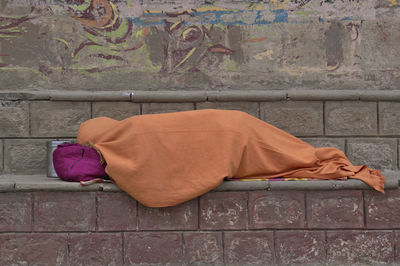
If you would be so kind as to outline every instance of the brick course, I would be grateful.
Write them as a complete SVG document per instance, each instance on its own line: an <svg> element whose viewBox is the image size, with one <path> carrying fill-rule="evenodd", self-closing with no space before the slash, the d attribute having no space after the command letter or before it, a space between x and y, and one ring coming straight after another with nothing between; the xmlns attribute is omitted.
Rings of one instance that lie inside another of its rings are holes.
<svg viewBox="0 0 400 266"><path fill-rule="evenodd" d="M158 208L149 208L139 204L139 219L138 223L139 227L139 230L194 230L198 229L198 200L196 199L184 203L174 207Z"/></svg>
<svg viewBox="0 0 400 266"><path fill-rule="evenodd" d="M0 232L13 231L32 231L32 211L32 202L30 193L0 193Z"/></svg>
<svg viewBox="0 0 400 266"><path fill-rule="evenodd" d="M35 220L34 229L37 231L91 231L95 230L96 213L95 194L91 192L82 193L78 192L38 192L34 194L34 222Z"/></svg>
<svg viewBox="0 0 400 266"><path fill-rule="evenodd" d="M383 135L400 135L400 102L380 102L379 105L379 126L380 134Z"/></svg>
<svg viewBox="0 0 400 266"><path fill-rule="evenodd" d="M329 101L325 103L325 111L326 135L339 136L353 135L360 136L370 136L377 135L377 104L374 102L341 101Z"/></svg>
<svg viewBox="0 0 400 266"><path fill-rule="evenodd" d="M362 165L366 164L372 168L381 169L397 169L397 140L390 138L367 138L356 138L354 139L348 139L347 145L347 149L349 160L355 165Z"/></svg>
<svg viewBox="0 0 400 266"><path fill-rule="evenodd" d="M255 117L259 117L259 105L258 103L250 102L205 102L203 103L197 103L196 105L196 109L200 110L201 109L216 109L235 110L242 111L247 113Z"/></svg>
<svg viewBox="0 0 400 266"><path fill-rule="evenodd" d="M0 137L29 137L29 102L11 101L0 101Z"/></svg>
<svg viewBox="0 0 400 266"><path fill-rule="evenodd" d="M363 207L363 197L361 191L326 191L322 192L307 192L307 208L308 228L363 228L364 224Z"/></svg>
<svg viewBox="0 0 400 266"><path fill-rule="evenodd" d="M366 222L368 228L376 228L383 229L396 228L400 228L400 193L399 188L398 190L388 191L385 192L385 195L372 191L366 191L365 194Z"/></svg>
<svg viewBox="0 0 400 266"><path fill-rule="evenodd" d="M323 102L314 101L286 101L282 102L269 102L261 103L261 119L279 128L297 136L316 136L323 135Z"/></svg>
<svg viewBox="0 0 400 266"><path fill-rule="evenodd" d="M89 119L90 119L90 103L86 102L53 102L39 101L31 103L31 135L37 137L72 137L76 136L81 123Z"/></svg>
<svg viewBox="0 0 400 266"><path fill-rule="evenodd" d="M252 229L281 228L303 228L305 225L305 214L304 193L302 192L291 191L290 193L285 192L263 191L255 191L249 194L249 227Z"/></svg>
<svg viewBox="0 0 400 266"><path fill-rule="evenodd" d="M223 265L223 257L222 232L196 232L192 233L183 233L184 253L183 262L188 265Z"/></svg>
<svg viewBox="0 0 400 266"><path fill-rule="evenodd" d="M194 110L194 107L195 108L193 103L143 103L142 106L142 114L154 114L163 113L176 112Z"/></svg>
<svg viewBox="0 0 400 266"><path fill-rule="evenodd" d="M140 113L140 104L128 102L96 102L92 103L92 116L93 118L98 117L105 116L113 119L120 120L130 117L134 115L139 115Z"/></svg>
<svg viewBox="0 0 400 266"><path fill-rule="evenodd" d="M210 193L203 195L200 199L200 229L216 230L221 229L247 229L247 192L217 192L215 193Z"/></svg>
<svg viewBox="0 0 400 266"><path fill-rule="evenodd" d="M41 139L6 139L4 142L4 172L7 173L30 174L43 174L47 172L47 140Z"/></svg>

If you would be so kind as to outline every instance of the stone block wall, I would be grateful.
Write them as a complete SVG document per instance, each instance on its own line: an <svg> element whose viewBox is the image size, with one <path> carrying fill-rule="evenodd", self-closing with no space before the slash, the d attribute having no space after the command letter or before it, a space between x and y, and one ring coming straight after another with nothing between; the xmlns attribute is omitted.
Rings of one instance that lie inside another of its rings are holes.
<svg viewBox="0 0 400 266"><path fill-rule="evenodd" d="M387 191L385 195L372 191L349 191L286 191L212 192L175 207L161 208L146 208L124 193L116 192L34 192L0 193L0 264L83 265L138 265L147 264L196 265L210 264L215 265L351 265L355 263L368 264L400 264L399 250L400 238L400 190Z"/></svg>
<svg viewBox="0 0 400 266"><path fill-rule="evenodd" d="M183 98L179 100L178 91L167 102L144 100L137 100L128 98L124 101L86 101L82 97L82 101L16 100L6 100L1 102L0 111L0 144L0 171L4 174L45 174L47 167L47 158L46 141L60 139L73 140L76 136L80 123L94 117L103 116L108 116L115 119L122 119L135 115L194 110L208 108L241 110L272 124L304 140L317 147L328 146L334 146L344 151L352 162L357 165L367 164L374 168L385 170L394 170L399 169L400 107L400 101L372 101L348 100L344 101L326 100L294 100L262 101L247 101L246 98L226 101L209 101L206 96L202 99Z"/></svg>

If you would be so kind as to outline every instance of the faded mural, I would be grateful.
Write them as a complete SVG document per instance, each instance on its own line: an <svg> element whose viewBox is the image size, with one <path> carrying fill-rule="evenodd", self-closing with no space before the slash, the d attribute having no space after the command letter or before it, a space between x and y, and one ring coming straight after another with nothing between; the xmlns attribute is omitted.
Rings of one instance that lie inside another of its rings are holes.
<svg viewBox="0 0 400 266"><path fill-rule="evenodd" d="M21 89L99 89L104 90L127 89L173 89L178 88L197 89L288 89L300 87L329 89L380 88L400 88L400 17L399 6L396 0L363 1L307 0L208 1L94 0L0 0L0 90Z"/></svg>

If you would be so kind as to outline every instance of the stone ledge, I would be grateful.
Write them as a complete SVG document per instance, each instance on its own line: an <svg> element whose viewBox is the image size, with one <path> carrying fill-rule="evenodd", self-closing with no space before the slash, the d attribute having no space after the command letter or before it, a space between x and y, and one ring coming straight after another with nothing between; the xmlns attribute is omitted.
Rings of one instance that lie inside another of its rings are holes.
<svg viewBox="0 0 400 266"><path fill-rule="evenodd" d="M245 101L255 101L253 102L290 100L303 101L321 101L325 100L330 101L344 100L381 101L400 101L400 90L326 90L316 89L314 90L252 90L242 91L228 90L224 91L208 90L181 91L183 90L169 91L143 91L139 90L115 91L58 91L54 90L42 91L0 91L0 100L39 100L62 101L118 101L147 102L195 102L216 101L220 102Z"/></svg>
<svg viewBox="0 0 400 266"><path fill-rule="evenodd" d="M351 179L344 181L334 181L330 180L312 181L226 181L212 191L241 191L264 190L270 190L274 191L283 190L343 190L367 190L371 189L368 185L358 180ZM97 191L116 192L121 191L115 184L109 183L100 183L87 186L82 186L78 183L72 182L64 182L57 178L49 178L43 175L4 175L0 177L0 192L13 192L36 191ZM400 171L388 171L383 173L386 178L385 189L398 189L400 180Z"/></svg>

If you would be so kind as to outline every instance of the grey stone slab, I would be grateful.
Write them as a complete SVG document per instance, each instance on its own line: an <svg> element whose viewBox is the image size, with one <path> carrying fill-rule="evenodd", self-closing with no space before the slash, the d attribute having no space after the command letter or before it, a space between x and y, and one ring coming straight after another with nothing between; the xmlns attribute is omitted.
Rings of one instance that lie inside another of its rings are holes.
<svg viewBox="0 0 400 266"><path fill-rule="evenodd" d="M285 131L297 136L316 136L323 135L323 103L318 101L285 101L281 102L267 102L261 103L261 119Z"/></svg>
<svg viewBox="0 0 400 266"><path fill-rule="evenodd" d="M196 105L196 109L200 110L201 109L218 109L233 110L237 110L245 112L253 116L258 117L259 117L259 104L254 102L205 102L203 103L197 103Z"/></svg>
<svg viewBox="0 0 400 266"><path fill-rule="evenodd" d="M361 91L357 90L299 90L295 89L297 90L289 90L288 93L288 98L292 100L347 100L359 100L361 93Z"/></svg>
<svg viewBox="0 0 400 266"><path fill-rule="evenodd" d="M128 102L96 102L92 103L92 118L104 116L118 120L122 120L129 117L140 114L140 104L136 103Z"/></svg>
<svg viewBox="0 0 400 266"><path fill-rule="evenodd" d="M131 98L132 102L161 102L159 103L166 102L201 102L206 100L207 96L205 91L132 91Z"/></svg>
<svg viewBox="0 0 400 266"><path fill-rule="evenodd" d="M0 101L0 137L25 137L29 136L29 103L25 101Z"/></svg>
<svg viewBox="0 0 400 266"><path fill-rule="evenodd" d="M353 135L354 136L377 136L377 107L376 103L372 102L346 101L329 101L325 103L325 129L326 135L339 136Z"/></svg>
<svg viewBox="0 0 400 266"><path fill-rule="evenodd" d="M13 191L15 186L15 181L13 180L4 178L0 176L0 192L6 192Z"/></svg>
<svg viewBox="0 0 400 266"><path fill-rule="evenodd" d="M390 138L355 138L353 139L348 139L347 148L347 155L350 161L355 165L367 165L372 168L380 169L384 170L397 169L397 140Z"/></svg>
<svg viewBox="0 0 400 266"><path fill-rule="evenodd" d="M360 95L360 100L367 101L400 101L400 90L376 90L372 91L368 91L364 92Z"/></svg>
<svg viewBox="0 0 400 266"><path fill-rule="evenodd" d="M400 102L379 102L379 131L381 135L395 135L399 136L400 134Z"/></svg>
<svg viewBox="0 0 400 266"><path fill-rule="evenodd" d="M96 92L88 91L53 91L49 93L51 101L130 101L132 92L130 91L94 91Z"/></svg>
<svg viewBox="0 0 400 266"><path fill-rule="evenodd" d="M210 101L232 102L239 101L248 101L252 102L269 101L277 101L286 100L287 96L287 91L257 91L248 90L244 91L207 91L207 100Z"/></svg>
<svg viewBox="0 0 400 266"><path fill-rule="evenodd" d="M243 191L250 190L248 191L255 190L262 190L269 189L270 187L270 183L273 181L225 181L220 185L213 190L214 191Z"/></svg>
<svg viewBox="0 0 400 266"><path fill-rule="evenodd" d="M90 102L60 102L38 101L31 103L31 132L32 136L43 137L73 137L77 134L80 124L90 118Z"/></svg>

